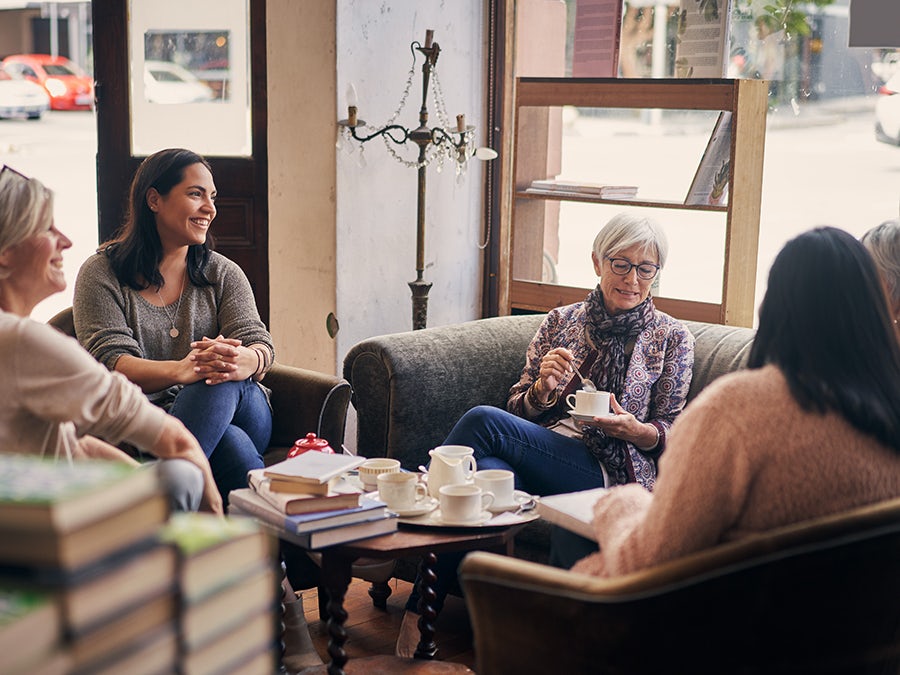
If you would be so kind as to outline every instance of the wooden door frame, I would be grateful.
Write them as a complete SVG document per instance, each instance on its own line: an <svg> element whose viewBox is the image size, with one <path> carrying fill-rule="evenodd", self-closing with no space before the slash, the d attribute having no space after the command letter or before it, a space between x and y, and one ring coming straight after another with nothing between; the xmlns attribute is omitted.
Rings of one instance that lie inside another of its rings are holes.
<svg viewBox="0 0 900 675"><path fill-rule="evenodd" d="M104 105L104 101L114 98L121 101L130 101L129 78L127 0L92 0L93 23L96 27L101 14L103 25L110 27L101 36L94 32L94 63L98 145L96 164L98 193L98 227L99 241L105 241L112 237L122 224L126 208L128 185L143 157L132 157L130 142L125 147L119 148L122 139L130 139L130 107ZM269 314L268 231L267 72L266 36L266 0L249 0L249 29L251 81L251 135L253 152L251 158L207 157L213 167L220 194L228 194L227 177L230 169L240 163L253 162L253 189L252 212L247 213L249 232L230 241L221 237L216 240L218 249L249 244L267 261L261 282L253 285L260 317L268 325ZM100 152L104 148L117 148L112 152Z"/></svg>

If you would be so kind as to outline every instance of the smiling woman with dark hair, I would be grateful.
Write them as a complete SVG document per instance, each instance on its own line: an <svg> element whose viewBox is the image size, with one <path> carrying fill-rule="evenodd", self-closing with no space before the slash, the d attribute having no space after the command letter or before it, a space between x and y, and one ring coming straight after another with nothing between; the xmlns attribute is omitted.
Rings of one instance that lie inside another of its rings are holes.
<svg viewBox="0 0 900 675"><path fill-rule="evenodd" d="M702 391L673 425L653 494L636 485L613 487L596 502L594 524L601 551L578 562L573 570L608 576L627 573L719 544L783 526L900 496L900 353L879 275L863 245L846 232L833 228L818 228L789 241L773 262L748 369L723 376Z"/></svg>
<svg viewBox="0 0 900 675"><path fill-rule="evenodd" d="M259 383L275 359L271 336L259 316L250 284L238 264L211 250L209 232L216 215L216 189L209 163L199 155L183 148L157 151L142 162L131 184L128 217L119 235L83 264L75 284L74 319L78 339L97 360L139 385L151 400L179 419L196 436L208 458L224 501L231 490L247 486L247 470L263 467L262 455L269 442L273 422L266 392Z"/></svg>

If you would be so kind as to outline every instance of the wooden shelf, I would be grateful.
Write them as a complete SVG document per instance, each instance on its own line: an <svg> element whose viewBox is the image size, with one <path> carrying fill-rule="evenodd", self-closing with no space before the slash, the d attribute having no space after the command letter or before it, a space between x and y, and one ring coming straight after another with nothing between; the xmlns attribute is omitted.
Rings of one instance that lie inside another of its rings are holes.
<svg viewBox="0 0 900 675"><path fill-rule="evenodd" d="M768 83L760 80L696 79L542 78L520 78L516 80L514 100L515 129L511 169L504 178L507 198L511 206L503 235L510 274L501 286L501 310L521 309L546 311L554 307L583 300L589 289L566 287L512 277L542 278L544 228L558 226L558 207L549 216L539 203L575 202L592 204L722 213L725 231L720 304L654 297L657 306L677 318L752 327L755 304L755 292L762 174L766 124ZM728 111L732 114L728 195L727 205L687 205L682 202L641 197L609 199L589 194L567 193L556 190L525 189L534 181L558 174L559 125L553 123L553 116L565 106L600 108Z"/></svg>
<svg viewBox="0 0 900 675"><path fill-rule="evenodd" d="M709 211L727 212L727 205L688 205L683 202L677 202L673 200L665 200L638 198L622 198L616 199L604 198L588 194L581 194L556 190L547 190L543 191L530 188L528 190L516 192L516 197L523 199L532 199L566 201L629 206L668 209Z"/></svg>

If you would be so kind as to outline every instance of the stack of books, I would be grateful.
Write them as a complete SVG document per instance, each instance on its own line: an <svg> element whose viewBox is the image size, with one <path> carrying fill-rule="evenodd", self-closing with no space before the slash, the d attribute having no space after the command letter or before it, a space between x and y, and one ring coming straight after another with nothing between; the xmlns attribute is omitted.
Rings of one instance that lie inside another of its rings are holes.
<svg viewBox="0 0 900 675"><path fill-rule="evenodd" d="M159 529L168 517L168 505L161 493L156 472L151 466L138 469L119 463L86 460L69 465L21 455L0 455L0 583L11 596L10 607L20 607L5 614L0 632L15 636L17 626L37 612L45 612L46 626L22 642L42 643L39 660L21 672L119 673L134 672L137 663L143 672L171 672L177 660L174 553L156 539ZM52 610L39 603L31 603L33 610L21 611L28 593L53 599ZM0 661L12 652L3 649ZM61 640L49 639L49 634L59 635Z"/></svg>
<svg viewBox="0 0 900 675"><path fill-rule="evenodd" d="M202 675L227 672L268 673L277 671L275 623L276 608L280 599L280 577L274 540L253 521L242 518L220 518L208 514L180 513L172 517L161 533L162 541L172 544L177 553L178 621L180 641L179 672L185 675Z"/></svg>
<svg viewBox="0 0 900 675"><path fill-rule="evenodd" d="M533 180L526 192L540 194L561 194L569 196L576 195L593 196L608 199L626 199L636 197L638 187L630 185L617 185L565 180L546 179L544 180Z"/></svg>
<svg viewBox="0 0 900 675"><path fill-rule="evenodd" d="M67 672L70 660L67 653L60 649L61 622L59 609L49 594L17 588L0 587L0 656L0 671L6 675L61 675Z"/></svg>
<svg viewBox="0 0 900 675"><path fill-rule="evenodd" d="M251 470L248 475L250 488L232 491L229 496L229 513L253 517L270 527L281 538L311 550L392 532L397 529L397 522L384 503L363 495L359 487L349 481L346 474L360 465L365 459L350 455L330 454L311 451L263 469Z"/></svg>

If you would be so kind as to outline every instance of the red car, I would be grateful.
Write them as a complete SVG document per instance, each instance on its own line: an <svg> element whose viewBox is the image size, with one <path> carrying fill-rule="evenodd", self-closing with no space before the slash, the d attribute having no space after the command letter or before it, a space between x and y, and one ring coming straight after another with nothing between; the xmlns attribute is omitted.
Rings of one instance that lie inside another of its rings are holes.
<svg viewBox="0 0 900 675"><path fill-rule="evenodd" d="M3 69L13 75L39 83L47 92L50 97L52 110L90 110L94 103L94 88L92 78L84 73L74 62L63 56L55 57L43 54L23 54L7 56L2 63Z"/></svg>

